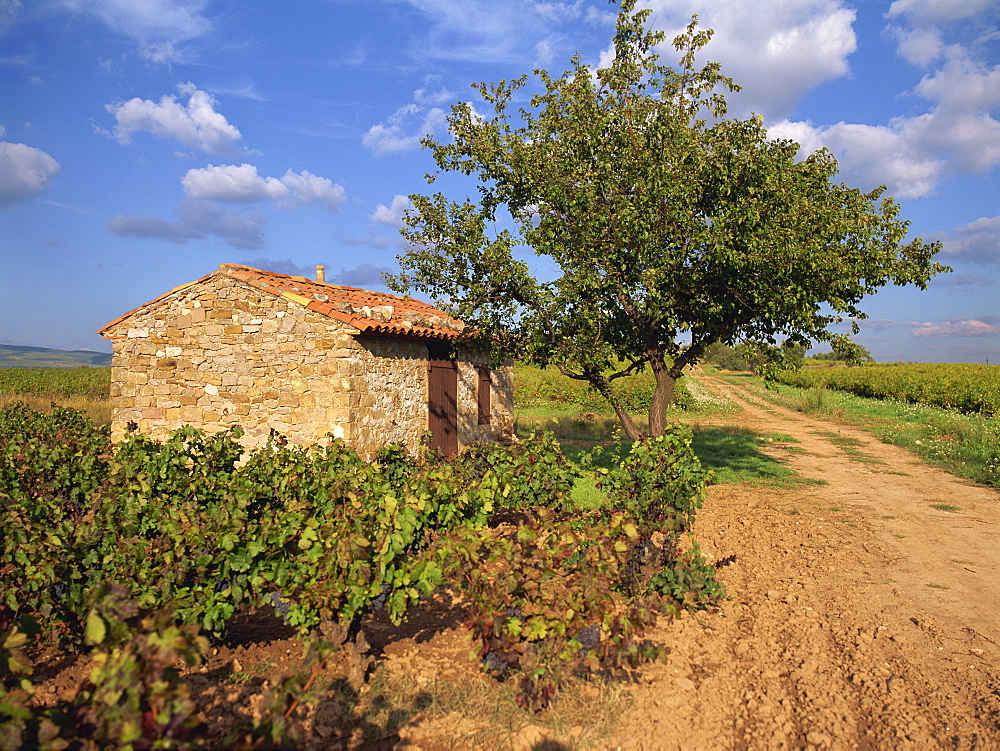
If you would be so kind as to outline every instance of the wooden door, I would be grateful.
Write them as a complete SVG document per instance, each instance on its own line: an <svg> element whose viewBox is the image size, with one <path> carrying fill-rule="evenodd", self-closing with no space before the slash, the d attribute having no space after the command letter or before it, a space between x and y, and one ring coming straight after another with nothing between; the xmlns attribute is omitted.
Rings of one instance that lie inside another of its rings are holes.
<svg viewBox="0 0 1000 751"><path fill-rule="evenodd" d="M458 372L457 363L446 356L435 357L433 352L428 362L428 428L432 435L430 446L438 450L445 456L455 456L458 452L458 431L457 398Z"/></svg>

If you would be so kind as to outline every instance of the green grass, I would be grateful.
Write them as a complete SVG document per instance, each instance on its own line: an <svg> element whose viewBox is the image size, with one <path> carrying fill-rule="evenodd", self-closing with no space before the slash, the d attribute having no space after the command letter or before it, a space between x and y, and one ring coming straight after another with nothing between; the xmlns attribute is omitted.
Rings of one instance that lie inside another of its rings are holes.
<svg viewBox="0 0 1000 751"><path fill-rule="evenodd" d="M839 448L849 458L854 461L867 464L883 464L885 463L859 450L857 447L864 445L860 440L851 437L845 436L838 433L825 431L812 431L812 434L828 439L834 445Z"/></svg>
<svg viewBox="0 0 1000 751"><path fill-rule="evenodd" d="M761 450L768 444L767 437L737 426L732 428L720 427L695 427L693 448L703 465L714 472L712 484L755 483L783 487L790 487L808 482L801 478L781 460L772 457Z"/></svg>
<svg viewBox="0 0 1000 751"><path fill-rule="evenodd" d="M110 424L112 411L109 399L111 369L107 367L41 368L20 368L0 367L0 409L14 402L22 402L31 410L47 412L53 404L83 411L98 424Z"/></svg>
<svg viewBox="0 0 1000 751"><path fill-rule="evenodd" d="M940 511L951 512L958 512L962 510L961 508L950 504L938 503L930 504L930 507Z"/></svg>
<svg viewBox="0 0 1000 751"><path fill-rule="evenodd" d="M767 437L738 426L732 428L695 425L693 429L692 448L704 467L713 472L709 484L718 485L746 483L778 487L792 487L809 484L823 484L823 481L801 478L781 460L764 453L763 449L771 443ZM573 461L586 463L596 468L609 469L619 464L628 454L632 443L612 440L610 436L599 439L582 440L578 438L560 436L563 453ZM588 474L580 479L574 487L571 498L575 506L580 509L599 508L606 498L596 486L596 476Z"/></svg>
<svg viewBox="0 0 1000 751"><path fill-rule="evenodd" d="M627 456L631 444L624 440L620 426L607 404L592 400L585 384L573 381L553 371L517 364L515 374L515 411L517 432L521 436L538 429L550 430L559 438L565 454L574 461L584 461L598 468L609 469ZM706 387L696 376L684 377L683 405L668 410L668 420L681 420L691 423L694 431L693 449L705 468L712 470L712 484L752 483L783 487L822 482L802 479L781 459L768 456L764 448L778 448L792 453L798 449L792 436L783 433L761 434L740 426L724 427L698 425L697 420L738 412L735 402L720 397ZM578 481L571 496L577 508L589 509L600 506L605 500L592 475ZM645 414L636 411L633 416L639 429L643 431L648 423Z"/></svg>
<svg viewBox="0 0 1000 751"><path fill-rule="evenodd" d="M884 442L905 448L929 462L959 476L992 488L1000 488L1000 420L922 405L877 400L825 389L803 389L782 385L766 390L760 380L749 376L727 376L725 380L743 387L753 394L782 406L806 413L840 420L871 433Z"/></svg>

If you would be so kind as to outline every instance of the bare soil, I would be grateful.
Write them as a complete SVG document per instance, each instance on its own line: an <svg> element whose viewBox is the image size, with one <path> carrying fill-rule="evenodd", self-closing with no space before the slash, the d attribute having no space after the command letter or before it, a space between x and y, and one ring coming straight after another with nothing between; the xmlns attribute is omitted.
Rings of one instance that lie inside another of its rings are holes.
<svg viewBox="0 0 1000 751"><path fill-rule="evenodd" d="M710 385L737 400L743 411L731 421L768 433L793 436L798 442L776 440L767 450L812 483L790 488L713 485L693 531L709 560L737 557L718 572L730 595L717 610L662 621L651 637L670 648L666 660L644 669L626 689L627 699L612 704L613 687L591 688L573 725L511 714L507 728L489 728L498 718L472 709L472 691L483 684L461 623L465 611L445 593L426 605L401 630L376 620L365 626L376 662L376 681L361 686L350 653L343 653L324 679L324 699L305 717L303 748L484 748L557 749L586 746L615 749L1000 749L1000 493L968 484L866 434L843 425L764 404L717 379ZM190 679L209 724L223 733L258 711L265 688L301 661L301 647L276 619L261 614L242 620L231 636ZM70 689L87 672L87 661L49 658L38 665L42 702ZM441 692L452 694L452 711L427 710ZM403 682L415 689L405 701L382 687ZM609 705L618 715L595 736L594 724Z"/></svg>

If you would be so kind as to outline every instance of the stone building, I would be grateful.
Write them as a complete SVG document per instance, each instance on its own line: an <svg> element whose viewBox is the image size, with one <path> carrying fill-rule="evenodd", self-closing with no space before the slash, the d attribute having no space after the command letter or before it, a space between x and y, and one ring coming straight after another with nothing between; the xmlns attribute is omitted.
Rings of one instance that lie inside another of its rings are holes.
<svg viewBox="0 0 1000 751"><path fill-rule="evenodd" d="M159 439L186 423L212 432L238 424L244 431L243 444L249 448L265 444L272 430L296 444L325 443L330 435L343 439L368 458L387 443L400 442L413 451L426 431L431 432L431 444L449 455L467 446L508 439L513 436L512 367L490 368L489 359L453 345L463 326L461 322L421 301L324 283L320 266L316 281L225 263L216 272L172 290L107 324L99 333L113 342L111 399L113 408L112 439L118 442L132 429Z"/></svg>

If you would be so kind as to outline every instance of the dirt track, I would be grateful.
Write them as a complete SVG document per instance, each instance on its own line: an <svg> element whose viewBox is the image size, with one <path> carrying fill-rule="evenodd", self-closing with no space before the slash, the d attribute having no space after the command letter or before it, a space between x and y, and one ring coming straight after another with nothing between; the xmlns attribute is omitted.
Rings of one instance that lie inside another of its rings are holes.
<svg viewBox="0 0 1000 751"><path fill-rule="evenodd" d="M663 628L662 639L674 648L668 665L651 671L635 711L625 719L612 744L624 748L1000 748L1000 493L970 485L924 464L906 452L840 425L742 399L733 386L711 381L743 406L739 421L768 433L792 434L803 452L774 447L800 475L828 483L789 490L713 487L694 529L708 556L738 555L737 564L719 571L732 596L717 615L700 615ZM830 440L831 435L857 439L864 462L851 457ZM960 511L938 511L931 504L959 507Z"/></svg>
<svg viewBox="0 0 1000 751"><path fill-rule="evenodd" d="M925 465L906 452L838 424L762 404L718 380L709 383L738 401L744 410L730 420L765 432L793 435L799 443L773 443L770 452L786 461L803 477L827 483L792 488L712 486L694 531L710 561L736 554L737 562L718 571L731 596L718 610L663 623L652 636L671 649L666 662L645 669L612 734L596 746L613 749L900 749L1000 749L1000 493L970 485ZM461 610L431 607L407 625L408 637L385 641L377 623L368 625L369 640L381 649L381 662L389 675L406 676L421 685L475 678L466 632L457 627ZM252 675L261 664L276 672L293 665L301 653L293 640L251 640L218 651L196 691L216 729L239 718L227 707L258 703L265 673L236 685L211 677L227 673L233 662ZM458 712L430 718L415 708L400 710L401 730L365 747L422 749L483 748L481 719ZM352 747L363 735L343 726L344 702L326 701L306 722L312 748ZM555 735L541 723L512 729L502 746L520 749L570 749L589 736L580 726ZM85 668L80 664L47 682L47 693L67 687ZM852 454L842 448L845 438L857 441Z"/></svg>

